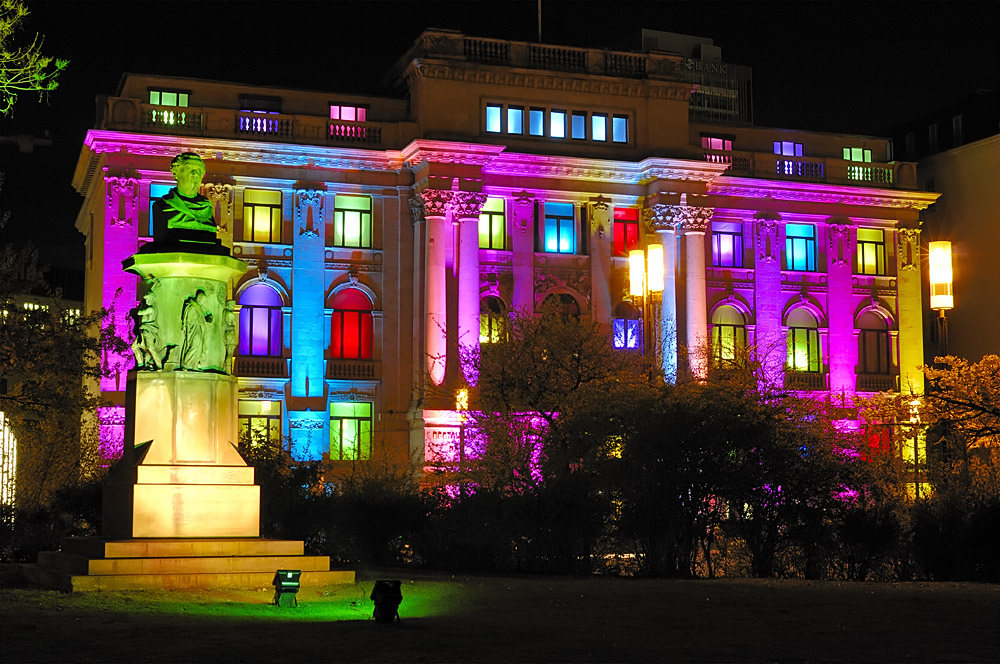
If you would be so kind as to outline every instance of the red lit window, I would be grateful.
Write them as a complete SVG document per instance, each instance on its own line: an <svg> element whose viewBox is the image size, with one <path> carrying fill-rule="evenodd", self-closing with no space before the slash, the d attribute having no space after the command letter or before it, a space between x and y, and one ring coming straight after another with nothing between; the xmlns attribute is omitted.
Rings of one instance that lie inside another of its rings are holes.
<svg viewBox="0 0 1000 664"><path fill-rule="evenodd" d="M372 359L372 325L371 302L361 290L349 288L336 293L332 301L331 306L333 310L332 321L330 357L344 359Z"/></svg>
<svg viewBox="0 0 1000 664"><path fill-rule="evenodd" d="M614 208L613 235L613 256L627 256L629 250L639 248L638 208Z"/></svg>

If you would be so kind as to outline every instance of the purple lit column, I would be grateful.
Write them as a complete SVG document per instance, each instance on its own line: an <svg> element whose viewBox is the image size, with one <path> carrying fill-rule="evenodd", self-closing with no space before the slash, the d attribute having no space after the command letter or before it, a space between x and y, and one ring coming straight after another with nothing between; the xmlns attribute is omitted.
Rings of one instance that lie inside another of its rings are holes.
<svg viewBox="0 0 1000 664"><path fill-rule="evenodd" d="M457 327L462 371L469 385L475 385L478 377L465 362L469 352L479 345L480 290L479 257L479 217L480 211L487 198L485 194L470 192L454 192L452 199L452 211L458 227L457 265L458 289L458 310Z"/></svg>
<svg viewBox="0 0 1000 664"><path fill-rule="evenodd" d="M117 333L121 338L128 339L130 334L129 310L136 304L137 277L122 270L122 261L136 253L138 248L138 183L136 179L128 177L105 176L105 202L104 235L102 265L103 281L102 305L105 309L113 310L113 321ZM124 392L127 371L134 363L129 353L104 358L112 374L101 378L101 392Z"/></svg>
<svg viewBox="0 0 1000 664"><path fill-rule="evenodd" d="M516 312L525 312L530 315L534 310L534 289L533 276L535 227L534 226L534 215L535 201L531 194L522 192L514 196L513 213L513 228L511 232L512 243L513 279L513 289L511 309Z"/></svg>
<svg viewBox="0 0 1000 664"><path fill-rule="evenodd" d="M756 330L755 348L764 370L764 378L773 386L782 385L786 348L782 333L781 252L779 241L779 226L781 218L776 212L762 211L754 215L754 234L755 280L754 287Z"/></svg>
<svg viewBox="0 0 1000 664"><path fill-rule="evenodd" d="M674 206L662 204L655 204L642 210L644 222L657 233L657 239L663 246L663 262L664 288L662 296L660 324L662 329L658 331L662 347L662 365L665 382L672 384L676 382L677 374L677 319L676 296L676 259L677 245L675 229L675 213Z"/></svg>
<svg viewBox="0 0 1000 664"><path fill-rule="evenodd" d="M685 237L685 250L687 262L686 288L686 341L688 348L690 370L696 378L702 380L707 379L707 305L705 259L705 231L714 212L713 208L693 207L681 208L683 219L681 230Z"/></svg>
<svg viewBox="0 0 1000 664"><path fill-rule="evenodd" d="M447 347L447 316L446 253L448 242L447 238L446 211L452 196L450 191L428 189L420 193L423 204L423 212L426 223L426 267L424 276L425 304L425 355L427 370L434 385L441 385L445 376Z"/></svg>
<svg viewBox="0 0 1000 664"><path fill-rule="evenodd" d="M851 393L855 391L857 355L858 346L854 331L854 313L855 305L852 291L853 261L851 220L847 219L829 219L826 228L828 239L827 266L828 330L828 361L830 373L830 392L846 392Z"/></svg>
<svg viewBox="0 0 1000 664"><path fill-rule="evenodd" d="M590 227L590 255L592 294L591 313L594 321L607 325L611 325L611 300L609 287L611 268L611 251L610 242L613 236L613 225L610 201L602 196L591 200L589 213Z"/></svg>

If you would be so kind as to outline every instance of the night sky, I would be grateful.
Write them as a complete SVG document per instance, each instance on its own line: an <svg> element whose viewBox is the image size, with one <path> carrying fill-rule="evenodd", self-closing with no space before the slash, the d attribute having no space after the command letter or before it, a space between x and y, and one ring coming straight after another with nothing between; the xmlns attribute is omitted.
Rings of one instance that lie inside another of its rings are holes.
<svg viewBox="0 0 1000 664"><path fill-rule="evenodd" d="M113 94L124 71L344 92L377 93L382 76L427 26L457 29L469 35L528 41L537 40L537 1L395 2L104 2L24 0L31 11L22 39L37 32L45 35L44 53L72 60L47 105L26 92L2 127L3 136L48 134L54 144L24 156L6 141L0 154L6 178L2 207L13 212L3 242L32 239L53 265L83 265L83 237L72 228L82 200L70 183L86 130L94 125L96 94ZM881 135L887 128L957 103L978 88L996 88L1000 69L1000 2L614 2L542 0L542 40L547 43L638 50L638 30L648 28L712 38L727 62L753 67L755 125Z"/></svg>

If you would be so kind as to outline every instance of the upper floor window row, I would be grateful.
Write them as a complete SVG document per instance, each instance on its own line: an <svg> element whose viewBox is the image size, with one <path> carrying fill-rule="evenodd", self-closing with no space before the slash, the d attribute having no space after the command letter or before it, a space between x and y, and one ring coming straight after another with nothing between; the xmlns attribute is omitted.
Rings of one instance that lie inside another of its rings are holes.
<svg viewBox="0 0 1000 664"><path fill-rule="evenodd" d="M148 93L149 97L148 102L151 106L170 107L164 108L150 109L148 117L151 124L170 125L184 125L187 119L187 112L180 110L189 106L189 91L162 89L155 89L149 88Z"/></svg>
<svg viewBox="0 0 1000 664"><path fill-rule="evenodd" d="M728 137L705 135L701 136L702 147L705 149L732 151L733 149L733 140Z"/></svg>
<svg viewBox="0 0 1000 664"><path fill-rule="evenodd" d="M336 104L330 103L330 120L366 122L368 110L366 106L342 104Z"/></svg>
<svg viewBox="0 0 1000 664"><path fill-rule="evenodd" d="M843 160L872 163L872 150L858 147L842 147Z"/></svg>
<svg viewBox="0 0 1000 664"><path fill-rule="evenodd" d="M629 142L629 117L624 114L495 103L487 103L485 109L485 132L492 133L559 139L584 140L625 144Z"/></svg>
<svg viewBox="0 0 1000 664"><path fill-rule="evenodd" d="M801 143L786 141L773 141L773 151L775 155L803 157L803 147Z"/></svg>

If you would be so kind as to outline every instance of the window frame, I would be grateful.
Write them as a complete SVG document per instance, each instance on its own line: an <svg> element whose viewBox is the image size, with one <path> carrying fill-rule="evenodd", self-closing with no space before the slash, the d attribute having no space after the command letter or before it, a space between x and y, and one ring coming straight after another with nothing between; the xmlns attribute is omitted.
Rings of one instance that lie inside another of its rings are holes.
<svg viewBox="0 0 1000 664"><path fill-rule="evenodd" d="M712 267L733 267L740 268L744 267L743 263L744 257L743 237L742 224L738 231L731 228L717 227L714 223L711 232L712 254ZM730 238L732 260L728 264L723 261L722 240L727 237Z"/></svg>
<svg viewBox="0 0 1000 664"><path fill-rule="evenodd" d="M283 305L269 305L242 303L249 289L240 295L239 327L237 333L237 344L236 353L238 357L283 357ZM265 318L267 332L265 337L266 353L254 353L255 339L254 332L256 324L260 323L260 318ZM281 296L274 288L266 284L255 284L249 288L268 288L272 290L280 302ZM266 317L255 316L256 311L266 311ZM246 339L246 346L247 352L244 352L244 339ZM244 319L248 320L247 326L243 324ZM244 336L244 327L247 328Z"/></svg>
<svg viewBox="0 0 1000 664"><path fill-rule="evenodd" d="M480 344L487 344L498 343L506 338L506 317L504 303L498 296L488 295L480 299L480 325L479 340ZM498 304L498 307L491 307L490 304Z"/></svg>
<svg viewBox="0 0 1000 664"><path fill-rule="evenodd" d="M248 188L243 191L243 237L241 241L266 244L282 244L283 232L283 216L284 194L283 190ZM255 225L257 208L270 210L268 225L268 240L256 240ZM280 200L276 203L267 203L247 202L247 194L252 192L262 192L277 193ZM255 211L248 217L247 212L250 207Z"/></svg>
<svg viewBox="0 0 1000 664"><path fill-rule="evenodd" d="M864 228L859 228L857 232L856 247L855 273L859 275L886 276L885 235L884 229ZM881 241L861 239L861 231L876 231L881 233ZM874 266L872 271L868 271L868 262L865 255L870 251L874 252Z"/></svg>
<svg viewBox="0 0 1000 664"><path fill-rule="evenodd" d="M365 461L370 460L373 434L373 403L368 401L329 401L328 412L330 424L330 447L329 457L331 461ZM356 444L354 457L344 455L344 431L343 424L346 420L358 423L357 430L358 436ZM354 408L360 405L365 405L368 409L367 417L355 415L334 415L334 406L349 405ZM335 432L337 436L339 448L335 456L333 447ZM367 423L367 430L360 424ZM335 428L335 420L338 424Z"/></svg>
<svg viewBox="0 0 1000 664"><path fill-rule="evenodd" d="M360 194L352 194L343 193L334 195L333 226L331 236L331 247L369 249L373 247L373 201L371 196ZM346 217L347 213L358 213L358 244L346 244ZM347 198L364 199L368 201L368 211L362 209L338 206L338 200ZM338 244L338 234L341 240Z"/></svg>
<svg viewBox="0 0 1000 664"><path fill-rule="evenodd" d="M480 249L501 250L506 250L507 235L506 230L506 199L502 197L488 197L486 202L480 212L478 225L479 237L478 245ZM501 211L489 210L487 206L491 200L499 200L501 204ZM487 241L484 247L484 236L483 229L484 223L488 228L485 237ZM502 246L494 246L494 240L499 237ZM494 226L497 222L499 217L499 234Z"/></svg>
<svg viewBox="0 0 1000 664"><path fill-rule="evenodd" d="M242 437L244 432L244 421L246 425L245 431L252 434L255 420L260 420L264 422L267 443L281 445L282 441L282 402L278 400L246 399L238 399L237 409L238 421L238 437ZM270 414L242 413L243 403L264 403L277 404L277 415ZM247 439L248 444L256 443L252 436Z"/></svg>
<svg viewBox="0 0 1000 664"><path fill-rule="evenodd" d="M373 359L374 347L374 324L372 304L369 297L359 288L347 288L339 291L333 296L331 303L331 318L329 354L329 359L336 360L356 360L369 361ZM355 291L363 297L367 303L367 309L349 307L336 307L337 297L343 295L345 291ZM354 331L357 340L356 355L345 355L345 346L344 340L349 336L345 333L350 329ZM340 339L339 349L336 345L336 338ZM335 328L339 328L339 336L335 332Z"/></svg>
<svg viewBox="0 0 1000 664"><path fill-rule="evenodd" d="M545 201L543 205L543 221L542 225L543 239L543 253L552 253L570 255L576 254L577 245L576 228L576 206L572 203L553 201ZM565 205L570 207L571 212L569 216L563 214L549 213L549 205ZM556 250L552 251L548 248L550 235L549 228L550 219L553 223L555 231ZM567 225L570 236L570 243L569 250L561 251L562 241L562 235Z"/></svg>
<svg viewBox="0 0 1000 664"><path fill-rule="evenodd" d="M633 208L620 208L616 207L613 211L612 216L612 255L619 257L627 257L630 250L640 248L641 239L641 235L639 223L639 213L637 209ZM629 210L635 213L636 219L631 219L617 218L618 210ZM634 231L633 241L629 243L629 230ZM621 241L623 242L619 243L619 229L623 229Z"/></svg>
<svg viewBox="0 0 1000 664"><path fill-rule="evenodd" d="M817 259L816 226L812 224L788 223L785 227L785 249L784 253L785 263L785 270L790 271L813 272L817 271ZM806 257L806 268L797 267L798 263L795 259L798 254L795 250L797 240L804 243L803 251ZM789 228L810 228L812 232L811 237L796 235L789 236L788 232Z"/></svg>

